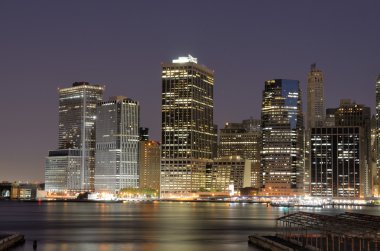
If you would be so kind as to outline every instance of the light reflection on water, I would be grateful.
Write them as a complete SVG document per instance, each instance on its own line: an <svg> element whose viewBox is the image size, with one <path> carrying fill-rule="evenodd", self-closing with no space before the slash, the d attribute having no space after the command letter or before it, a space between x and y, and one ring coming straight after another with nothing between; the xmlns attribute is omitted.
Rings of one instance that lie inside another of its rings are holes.
<svg viewBox="0 0 380 251"><path fill-rule="evenodd" d="M276 218L286 213L301 210L297 208L268 207L264 204L258 204L200 203L179 203L171 202L149 203L131 203L127 204L115 203L73 203L53 202L45 203L0 201L0 232L22 232L26 237L27 241L24 245L12 250L31 250L33 240L38 240L38 250L90 250L109 251L113 250L154 251L167 251L176 250L185 251L208 250L214 251L235 250L258 250L247 244L247 236L255 232L270 232L274 230ZM319 213L334 214L350 211L380 215L380 208L364 208L360 211L354 208L302 208L303 211L310 211Z"/></svg>

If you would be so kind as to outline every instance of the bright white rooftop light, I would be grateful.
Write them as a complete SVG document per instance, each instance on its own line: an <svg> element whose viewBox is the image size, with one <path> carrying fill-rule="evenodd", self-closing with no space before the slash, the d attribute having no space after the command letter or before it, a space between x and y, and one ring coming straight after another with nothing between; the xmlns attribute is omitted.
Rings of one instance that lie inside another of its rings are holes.
<svg viewBox="0 0 380 251"><path fill-rule="evenodd" d="M179 57L178 59L174 59L173 58L172 63L186 63L190 62L197 63L197 58L195 58L190 55L186 56L188 57Z"/></svg>

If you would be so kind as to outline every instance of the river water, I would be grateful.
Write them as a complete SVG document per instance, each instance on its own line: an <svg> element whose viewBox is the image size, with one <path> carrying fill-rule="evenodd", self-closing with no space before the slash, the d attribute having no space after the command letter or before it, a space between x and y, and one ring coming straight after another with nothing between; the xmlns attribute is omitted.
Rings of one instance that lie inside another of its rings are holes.
<svg viewBox="0 0 380 251"><path fill-rule="evenodd" d="M336 214L348 211L380 215L380 207L312 208L294 208L268 207L264 204L211 203L205 202L169 202L135 203L85 203L63 202L22 202L0 201L0 234L6 232L19 232L25 235L27 243L11 250L32 250L32 241L37 240L38 246L37 250L60 250L64 251L79 250L83 251L92 250L107 251L111 250L142 251L192 251L259 250L247 243L247 236L255 232L272 232L275 228L275 218L282 216L286 212L294 212L299 210L327 214Z"/></svg>

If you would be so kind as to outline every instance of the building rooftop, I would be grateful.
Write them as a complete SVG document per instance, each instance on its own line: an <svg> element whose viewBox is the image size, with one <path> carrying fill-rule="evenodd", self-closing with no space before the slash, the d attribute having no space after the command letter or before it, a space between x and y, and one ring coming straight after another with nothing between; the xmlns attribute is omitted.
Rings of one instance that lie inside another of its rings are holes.
<svg viewBox="0 0 380 251"><path fill-rule="evenodd" d="M190 62L197 63L197 58L192 57L190 54L186 57L179 57L178 59L174 59L173 58L172 63L186 63Z"/></svg>

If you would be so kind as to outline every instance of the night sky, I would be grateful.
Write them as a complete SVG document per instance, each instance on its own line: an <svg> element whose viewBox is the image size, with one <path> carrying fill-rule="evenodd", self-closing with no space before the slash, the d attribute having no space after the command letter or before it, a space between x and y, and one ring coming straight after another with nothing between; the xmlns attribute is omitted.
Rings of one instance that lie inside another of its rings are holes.
<svg viewBox="0 0 380 251"><path fill-rule="evenodd" d="M306 82L310 64L315 63L324 72L327 107L337 107L341 98L350 98L371 107L373 114L375 101L375 80L380 71L380 1L344 1L312 0L276 1L200 1L90 1L0 1L0 115L0 180L17 181L43 181L45 157L49 151L58 147L58 87L67 87L76 81L87 81L91 83L106 85L105 99L115 95L124 95L140 102L141 108L141 125L150 128L152 139L160 140L161 63L188 54L198 58L198 63L215 70L215 121L221 128L225 122L239 121L250 117L259 118L264 81L273 78L285 78L301 80L304 108L306 103Z"/></svg>

